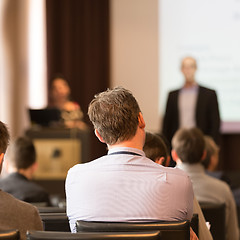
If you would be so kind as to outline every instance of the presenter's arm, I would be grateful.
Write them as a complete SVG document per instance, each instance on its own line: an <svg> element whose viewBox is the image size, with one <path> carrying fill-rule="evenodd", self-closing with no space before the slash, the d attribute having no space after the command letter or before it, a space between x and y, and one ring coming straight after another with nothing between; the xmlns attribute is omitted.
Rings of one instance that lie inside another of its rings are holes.
<svg viewBox="0 0 240 240"><path fill-rule="evenodd" d="M211 128L210 126L211 131L210 134L214 139L217 144L219 144L220 136L220 117L219 106L216 92L214 90L211 95L211 101L210 108L211 106L210 115L210 122Z"/></svg>

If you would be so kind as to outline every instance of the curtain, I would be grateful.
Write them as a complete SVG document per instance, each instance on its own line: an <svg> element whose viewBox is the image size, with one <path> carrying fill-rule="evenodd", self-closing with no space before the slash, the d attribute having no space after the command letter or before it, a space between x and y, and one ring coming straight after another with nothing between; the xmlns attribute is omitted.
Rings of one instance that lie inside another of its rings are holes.
<svg viewBox="0 0 240 240"><path fill-rule="evenodd" d="M0 7L0 65L0 121L1 121L7 124L12 138L22 134L29 123L29 119L27 113L27 95L28 61L28 57L27 46L28 42L27 37L28 6L29 4L28 0L1 0Z"/></svg>
<svg viewBox="0 0 240 240"><path fill-rule="evenodd" d="M88 104L96 93L106 90L109 86L109 24L109 0L48 0L46 1L47 33L47 65L48 79L49 85L53 76L58 73L63 74L70 84L72 99L80 104L85 116L85 121L90 125L87 115ZM106 152L106 146L98 141L91 130L91 149L92 149L90 158L92 159L100 156Z"/></svg>

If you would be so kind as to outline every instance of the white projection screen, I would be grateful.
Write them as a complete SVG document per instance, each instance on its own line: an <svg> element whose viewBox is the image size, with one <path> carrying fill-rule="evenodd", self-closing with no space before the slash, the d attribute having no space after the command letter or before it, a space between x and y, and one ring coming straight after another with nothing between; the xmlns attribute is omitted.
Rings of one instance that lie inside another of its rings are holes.
<svg viewBox="0 0 240 240"><path fill-rule="evenodd" d="M183 78L180 69L180 63L182 58L186 56L191 56L197 59L198 67L196 78L199 84L215 89L217 93L220 107L220 111L222 123L222 132L240 132L240 0L164 0L159 0L159 54L160 100L160 113L164 114L167 95L169 91L182 86L183 82Z"/></svg>

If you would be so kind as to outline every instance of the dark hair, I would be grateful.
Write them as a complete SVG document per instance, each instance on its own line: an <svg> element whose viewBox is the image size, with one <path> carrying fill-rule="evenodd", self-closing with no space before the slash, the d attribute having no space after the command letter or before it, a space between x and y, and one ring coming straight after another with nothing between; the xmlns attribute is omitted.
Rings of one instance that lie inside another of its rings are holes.
<svg viewBox="0 0 240 240"><path fill-rule="evenodd" d="M145 143L143 149L144 152L147 157L154 161L156 161L156 159L160 157L164 157L165 161L166 161L169 154L167 147L160 135L151 133L150 132L146 132Z"/></svg>
<svg viewBox="0 0 240 240"><path fill-rule="evenodd" d="M55 73L52 77L52 81L59 78L64 80L67 81L65 76L61 73Z"/></svg>
<svg viewBox="0 0 240 240"><path fill-rule="evenodd" d="M3 153L5 153L7 149L9 143L10 137L7 127L4 123L0 121L0 154Z"/></svg>
<svg viewBox="0 0 240 240"><path fill-rule="evenodd" d="M182 128L177 131L174 136L172 140L172 147L176 152L181 161L183 162L193 164L191 163L196 163L200 162L204 152L205 146L204 136L201 130L197 128L186 129Z"/></svg>
<svg viewBox="0 0 240 240"><path fill-rule="evenodd" d="M90 120L101 136L106 143L110 145L131 139L135 134L138 126L140 109L138 104L131 92L121 87L117 87L111 90L109 89L103 92L96 95L89 105L88 113Z"/></svg>
<svg viewBox="0 0 240 240"><path fill-rule="evenodd" d="M30 139L26 137L20 137L16 139L10 147L11 153L12 158L11 159L12 164L18 169L26 169L36 162L36 153L34 145L31 139Z"/></svg>

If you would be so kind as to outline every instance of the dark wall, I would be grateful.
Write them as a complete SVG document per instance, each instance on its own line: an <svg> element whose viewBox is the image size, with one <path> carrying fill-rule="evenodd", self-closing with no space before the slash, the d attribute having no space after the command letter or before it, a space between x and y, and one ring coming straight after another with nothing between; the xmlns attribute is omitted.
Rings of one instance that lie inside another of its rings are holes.
<svg viewBox="0 0 240 240"><path fill-rule="evenodd" d="M46 0L47 44L47 58L48 78L49 84L52 77L57 73L63 74L69 82L72 92L72 98L79 103L84 113L86 122L90 125L87 115L88 104L96 93L106 90L109 86L109 55L110 46L109 41L109 0ZM106 153L106 145L100 144L92 132L91 137L91 149L92 149L90 158L93 159Z"/></svg>
<svg viewBox="0 0 240 240"><path fill-rule="evenodd" d="M240 134L238 133L226 133L221 135L220 152L219 168L220 170L229 171L240 171Z"/></svg>

